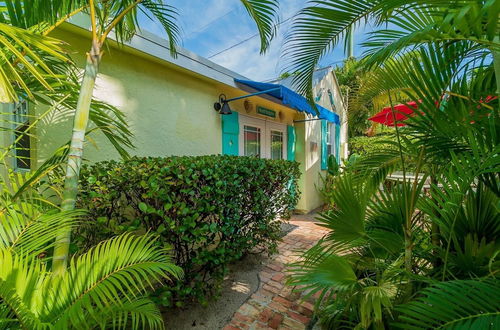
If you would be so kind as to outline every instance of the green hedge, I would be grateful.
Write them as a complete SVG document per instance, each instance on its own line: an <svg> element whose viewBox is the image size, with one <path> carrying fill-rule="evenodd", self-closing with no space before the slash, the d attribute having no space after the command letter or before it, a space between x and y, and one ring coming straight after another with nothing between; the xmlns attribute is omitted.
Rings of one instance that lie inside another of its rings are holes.
<svg viewBox="0 0 500 330"><path fill-rule="evenodd" d="M160 235L162 244L173 246L174 261L186 271L184 280L159 290L157 297L161 304L169 306L173 303L179 306L185 302L193 299L206 303L208 297L216 291L226 272L228 264L256 247L275 250L279 239L281 222L277 218L287 219L298 200L297 180L300 174L297 162L228 156L203 156L199 157L135 158L124 162L106 161L83 167L81 175L81 191L77 206L89 210L88 218L75 235L76 245L80 247L89 246L105 238L128 231L139 232L151 231Z"/></svg>
<svg viewBox="0 0 500 330"><path fill-rule="evenodd" d="M397 138L393 135L387 134L383 134L379 135L370 137L366 136L361 136L353 137L349 139L349 149L351 154L366 155L366 154L380 150L391 149L395 149L394 141L395 143Z"/></svg>

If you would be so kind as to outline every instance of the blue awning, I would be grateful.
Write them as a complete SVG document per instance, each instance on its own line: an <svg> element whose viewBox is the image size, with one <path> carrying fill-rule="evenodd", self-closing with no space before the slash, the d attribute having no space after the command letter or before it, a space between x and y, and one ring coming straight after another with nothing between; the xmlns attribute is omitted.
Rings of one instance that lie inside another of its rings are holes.
<svg viewBox="0 0 500 330"><path fill-rule="evenodd" d="M275 89L275 90L265 93L281 100L283 104L302 112L309 114L336 124L340 125L339 116L333 112L316 104L317 111L313 108L306 98L299 94L284 86L277 84L265 83L246 80L235 79L235 82L245 85L259 91Z"/></svg>

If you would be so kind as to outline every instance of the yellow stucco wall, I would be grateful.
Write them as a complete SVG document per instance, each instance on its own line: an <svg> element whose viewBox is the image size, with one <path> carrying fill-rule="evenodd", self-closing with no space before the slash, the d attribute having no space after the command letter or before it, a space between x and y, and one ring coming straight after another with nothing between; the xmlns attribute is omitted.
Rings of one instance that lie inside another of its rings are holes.
<svg viewBox="0 0 500 330"><path fill-rule="evenodd" d="M134 135L133 141L136 147L131 153L135 155L148 156L189 155L215 154L221 151L220 120L211 107L218 92L215 86L157 63L114 49L108 49L104 55L97 81L94 96L99 99L116 106L125 113L127 120ZM56 147L69 140L71 133L71 122L67 117L59 118L53 117L39 127L40 143L39 162L44 160ZM118 158L117 151L101 136L90 136L96 142L97 148L88 142L84 154L85 158L95 161L114 158ZM63 31L57 31L52 35L70 44L69 48L75 52L72 56L79 66L83 65L85 51L89 44L89 39Z"/></svg>
<svg viewBox="0 0 500 330"><path fill-rule="evenodd" d="M296 150L296 156L297 160L300 164L302 176L299 182L299 187L302 193L302 196L296 208L299 212L306 213L323 205L323 201L319 191L322 186L322 181L320 176L325 172L321 170L321 121L307 121L309 122L298 123L295 125L297 133L298 139Z"/></svg>
<svg viewBox="0 0 500 330"><path fill-rule="evenodd" d="M221 154L221 117L214 111L213 104L222 92L229 98L247 94L240 90L159 61L115 48L106 49L100 69L94 94L96 98L116 106L125 113L127 120L134 135L133 140L136 148L130 151L131 155L148 156L193 155ZM303 211L309 211L323 204L316 187L319 182L320 162L320 121L296 124L297 131L297 149L296 160L300 162L303 173L300 183L301 199L297 208ZM36 127L39 138L36 144L37 163L39 164L52 154L55 149L70 140L71 133L71 112L54 114ZM262 106L282 113L274 121L293 126L293 119L304 119L304 114L261 97L253 97L249 99L250 107L244 107L244 99L230 103L232 109L242 114L259 117L256 113L257 106ZM85 145L84 158L89 161L96 161L120 158L113 146L100 134L93 133ZM63 30L56 30L51 36L64 40L72 52L72 57L79 66L83 67L84 55L89 46L88 37ZM314 150L313 143L318 144Z"/></svg>

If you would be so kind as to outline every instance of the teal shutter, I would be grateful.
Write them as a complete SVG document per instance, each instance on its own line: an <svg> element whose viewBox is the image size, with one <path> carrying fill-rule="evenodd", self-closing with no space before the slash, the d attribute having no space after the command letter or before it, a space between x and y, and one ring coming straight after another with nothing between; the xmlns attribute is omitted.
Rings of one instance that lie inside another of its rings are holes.
<svg viewBox="0 0 500 330"><path fill-rule="evenodd" d="M342 163L341 162L340 157L340 129L341 129L340 125L335 125L335 144L336 154L335 154L338 164Z"/></svg>
<svg viewBox="0 0 500 330"><path fill-rule="evenodd" d="M222 121L222 155L233 155L237 156L239 147L239 118L237 112L233 112L232 114L228 115L221 115Z"/></svg>
<svg viewBox="0 0 500 330"><path fill-rule="evenodd" d="M291 126L287 126L287 160L291 161L295 161L295 154L296 136L295 127Z"/></svg>
<svg viewBox="0 0 500 330"><path fill-rule="evenodd" d="M327 167L327 161L328 157L327 152L327 124L328 124L326 120L322 120L321 123L321 169L326 171Z"/></svg>

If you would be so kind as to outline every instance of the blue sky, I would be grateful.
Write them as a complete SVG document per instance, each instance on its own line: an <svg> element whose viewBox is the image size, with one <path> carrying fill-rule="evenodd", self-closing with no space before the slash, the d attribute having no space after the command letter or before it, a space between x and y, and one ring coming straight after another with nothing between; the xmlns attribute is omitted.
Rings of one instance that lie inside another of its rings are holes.
<svg viewBox="0 0 500 330"><path fill-rule="evenodd" d="M181 46L254 80L264 81L276 78L282 72L284 64L281 56L284 36L293 21L289 20L279 26L278 33L266 55L259 55L260 41L258 36L248 39L257 33L256 27L239 0L170 0L169 4L177 8L179 13L179 23L182 29L182 39ZM307 0L280 0L280 17L282 21L291 17L304 6ZM342 47L338 47L322 60L322 66L340 62L345 57ZM158 23L144 20L142 26L147 30L163 37L165 36ZM364 29L358 29L355 34L355 41L358 42L363 39ZM355 46L355 56L360 54L360 48ZM241 42L242 43L217 55L214 55Z"/></svg>

